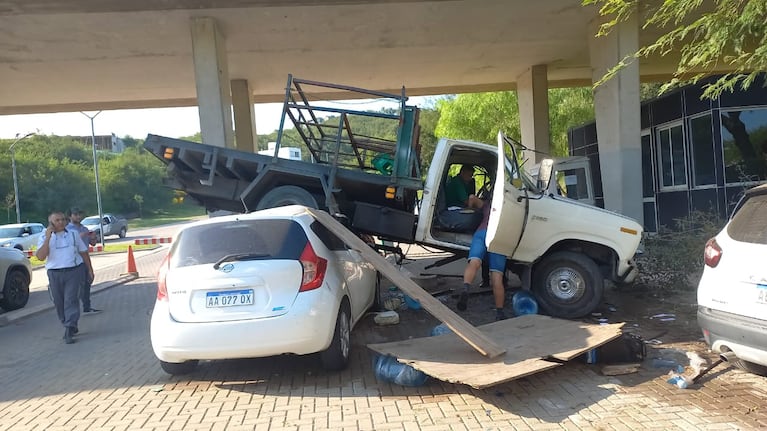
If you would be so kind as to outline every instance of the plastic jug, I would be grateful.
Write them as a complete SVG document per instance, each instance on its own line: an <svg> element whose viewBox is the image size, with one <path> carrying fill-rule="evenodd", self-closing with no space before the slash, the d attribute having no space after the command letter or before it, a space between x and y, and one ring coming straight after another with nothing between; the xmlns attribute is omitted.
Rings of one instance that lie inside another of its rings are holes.
<svg viewBox="0 0 767 431"><path fill-rule="evenodd" d="M531 314L538 314L538 305L533 295L529 291L521 290L514 294L512 301L512 306L515 317L516 316Z"/></svg>

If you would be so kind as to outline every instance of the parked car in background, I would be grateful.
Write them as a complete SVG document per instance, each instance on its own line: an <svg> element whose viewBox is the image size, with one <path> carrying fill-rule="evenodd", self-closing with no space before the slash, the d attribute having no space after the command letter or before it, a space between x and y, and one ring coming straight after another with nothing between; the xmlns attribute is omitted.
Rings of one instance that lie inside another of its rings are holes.
<svg viewBox="0 0 767 431"><path fill-rule="evenodd" d="M292 205L237 215L222 216L188 224L178 231L159 270L157 298L151 318L151 345L163 369L170 374L190 373L200 360L213 360L271 356L283 354L310 354L318 352L324 368L335 370L346 368L350 353L350 332L377 298L378 274L374 267L317 221L304 207Z"/></svg>
<svg viewBox="0 0 767 431"><path fill-rule="evenodd" d="M2 289L0 289L0 308L9 311L22 308L27 304L29 297L29 287L31 282L32 272L32 268L28 258L24 254L23 252L15 248L0 248L0 280L2 280Z"/></svg>
<svg viewBox="0 0 767 431"><path fill-rule="evenodd" d="M101 234L100 230L103 225L104 237L113 235L117 235L121 238L125 237L127 233L128 222L126 218L112 214L104 213L102 224L100 225L98 215L91 216L84 218L81 222L82 225L86 226L95 237L97 242L101 242Z"/></svg>
<svg viewBox="0 0 767 431"><path fill-rule="evenodd" d="M729 221L719 234L707 242L704 253L705 267L697 290L698 308L698 321L707 342L713 351L721 353L732 352L738 357L734 362L737 367L758 374L767 376L767 264L767 184L747 190L736 207Z"/></svg>
<svg viewBox="0 0 767 431"><path fill-rule="evenodd" d="M44 235L45 227L42 223L18 223L16 224L8 224L0 226L0 247L7 248L15 248L19 250L28 250L36 248L40 237Z"/></svg>

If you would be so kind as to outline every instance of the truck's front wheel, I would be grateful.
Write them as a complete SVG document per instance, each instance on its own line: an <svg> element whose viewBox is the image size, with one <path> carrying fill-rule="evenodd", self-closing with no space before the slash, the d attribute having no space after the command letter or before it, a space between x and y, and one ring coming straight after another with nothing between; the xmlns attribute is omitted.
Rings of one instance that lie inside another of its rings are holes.
<svg viewBox="0 0 767 431"><path fill-rule="evenodd" d="M604 279L595 262L587 256L571 252L564 251L551 254L542 260L533 270L533 289L539 304L543 311L552 316L564 318L577 318L591 313L599 304L602 298L604 286Z"/></svg>
<svg viewBox="0 0 767 431"><path fill-rule="evenodd" d="M274 188L265 194L258 203L256 210L292 205L301 205L313 208L318 208L318 203L311 193L300 187L289 185L285 185Z"/></svg>

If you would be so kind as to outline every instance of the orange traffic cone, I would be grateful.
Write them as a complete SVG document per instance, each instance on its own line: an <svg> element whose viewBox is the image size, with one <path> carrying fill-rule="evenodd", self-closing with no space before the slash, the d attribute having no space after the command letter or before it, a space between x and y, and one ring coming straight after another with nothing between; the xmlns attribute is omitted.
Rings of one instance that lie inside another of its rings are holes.
<svg viewBox="0 0 767 431"><path fill-rule="evenodd" d="M127 259L128 257L127 264L127 272L120 275L130 275L138 277L138 273L133 253L132 246L128 246Z"/></svg>

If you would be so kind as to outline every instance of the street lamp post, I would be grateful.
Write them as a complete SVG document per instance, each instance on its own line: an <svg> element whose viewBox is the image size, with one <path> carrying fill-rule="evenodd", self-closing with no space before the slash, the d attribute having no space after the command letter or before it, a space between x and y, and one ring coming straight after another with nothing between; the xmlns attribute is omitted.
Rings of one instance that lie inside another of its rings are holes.
<svg viewBox="0 0 767 431"><path fill-rule="evenodd" d="M36 134L35 132L31 132L21 137L18 137L19 134L16 135L17 139L11 144L10 149L11 154L12 158L12 168L14 191L14 204L16 213L16 217L17 223L21 223L18 190L18 184L16 167L14 146L18 143L27 138Z"/></svg>
<svg viewBox="0 0 767 431"><path fill-rule="evenodd" d="M102 248L104 247L104 242L103 215L99 181L99 175L97 154L96 147L95 136L94 121L95 117L103 111L99 111L91 116L81 111L81 113L90 119L92 136L92 147L94 167L95 183L97 202L99 217L99 237Z"/></svg>

